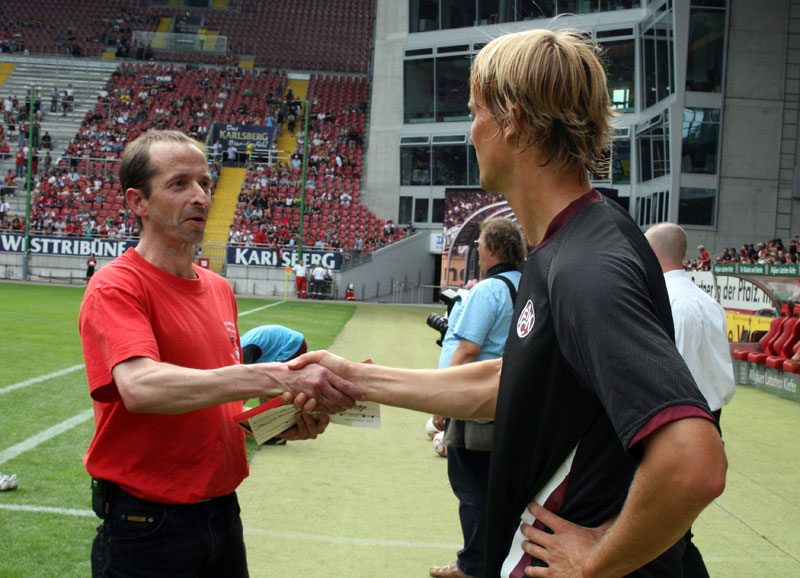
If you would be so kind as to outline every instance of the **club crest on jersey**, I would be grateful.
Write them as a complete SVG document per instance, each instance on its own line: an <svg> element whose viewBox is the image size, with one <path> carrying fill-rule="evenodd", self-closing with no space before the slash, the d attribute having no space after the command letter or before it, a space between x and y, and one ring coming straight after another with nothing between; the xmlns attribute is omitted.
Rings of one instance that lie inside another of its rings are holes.
<svg viewBox="0 0 800 578"><path fill-rule="evenodd" d="M523 338L527 336L531 331L535 322L535 314L533 304L531 300L528 300L518 319L516 327L518 337Z"/></svg>

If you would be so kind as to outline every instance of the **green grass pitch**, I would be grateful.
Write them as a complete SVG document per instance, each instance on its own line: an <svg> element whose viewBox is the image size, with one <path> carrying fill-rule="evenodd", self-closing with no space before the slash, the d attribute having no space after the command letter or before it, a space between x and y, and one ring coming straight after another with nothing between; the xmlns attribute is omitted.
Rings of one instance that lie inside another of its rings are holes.
<svg viewBox="0 0 800 578"><path fill-rule="evenodd" d="M453 561L460 539L456 502L447 483L446 461L435 455L423 429L428 416L384 406L380 431L332 425L318 440L257 448L250 444L251 474L239 491L252 577L426 577L429 566ZM0 492L0 577L81 577L90 575L89 550L98 521L90 511L89 480L81 460L93 432L89 398L77 328L77 316L83 289L0 283L0 471L20 476L20 488L14 492ZM792 577L800 575L800 475L800 450L795 442L800 424L800 404L741 387L732 403L723 410L722 424L729 461L727 491L701 514L693 529L712 576L733 577ZM434 342L437 334L424 324L428 313L438 308L298 302L280 303L256 299L239 300L241 332L261 324L280 323L304 332L311 349L327 348L356 361L372 358L375 363L416 367L435 367L439 351ZM37 436L61 425L63 430L36 444ZM36 378L64 370L63 375L40 381Z"/></svg>

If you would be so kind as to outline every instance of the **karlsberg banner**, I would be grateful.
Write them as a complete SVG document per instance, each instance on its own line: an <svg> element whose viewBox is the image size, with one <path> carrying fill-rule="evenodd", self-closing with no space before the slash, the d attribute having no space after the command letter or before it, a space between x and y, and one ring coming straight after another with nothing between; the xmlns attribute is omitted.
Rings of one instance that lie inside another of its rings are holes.
<svg viewBox="0 0 800 578"><path fill-rule="evenodd" d="M96 257L114 258L120 255L128 249L137 245L138 241L134 240L122 240L114 239L57 237L33 235L30 238L30 254L80 256L88 256L94 253ZM15 252L20 253L25 251L25 235L17 233L0 233L0 252Z"/></svg>
<svg viewBox="0 0 800 578"><path fill-rule="evenodd" d="M227 249L227 265L272 267L292 267L298 263L298 252L294 249L285 249L230 246ZM302 254L303 264L307 267L312 267L318 264L331 270L340 270L342 263L342 254L336 251L304 250Z"/></svg>
<svg viewBox="0 0 800 578"><path fill-rule="evenodd" d="M219 141L223 148L223 153L232 144L240 151L244 151L249 142L253 142L255 152L268 152L275 134L276 128L258 125L229 124L215 123L212 129L212 142Z"/></svg>
<svg viewBox="0 0 800 578"><path fill-rule="evenodd" d="M32 235L30 239L30 253L42 255L83 256L87 257L93 253L100 258L112 258L122 255L127 249L137 246L138 240L125 240L93 238L75 238ZM228 246L227 251L227 264L233 265L272 267L283 267L296 265L298 261L298 252L294 249L287 249ZM331 270L341 270L342 256L338 251L303 250L303 264L309 268L319 264ZM21 253L25 251L25 235L18 233L0 233L0 252Z"/></svg>

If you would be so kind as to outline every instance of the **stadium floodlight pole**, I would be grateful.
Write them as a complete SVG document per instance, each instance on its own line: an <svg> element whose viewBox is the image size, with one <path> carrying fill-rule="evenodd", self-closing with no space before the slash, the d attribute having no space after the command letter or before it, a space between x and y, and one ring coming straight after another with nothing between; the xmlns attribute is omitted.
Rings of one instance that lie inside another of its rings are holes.
<svg viewBox="0 0 800 578"><path fill-rule="evenodd" d="M304 138L301 183L300 217L299 224L298 262L302 264L303 230L304 222L306 187L307 156L308 146L308 138L309 114L310 102L307 98L302 100L305 110L304 119Z"/></svg>
<svg viewBox="0 0 800 578"><path fill-rule="evenodd" d="M22 280L28 281L29 274L28 267L30 248L30 225L32 180L33 180L32 170L33 162L33 139L35 90L32 84L30 88L29 107L28 142L27 168L26 183L26 210L25 233L25 248L23 256L22 271Z"/></svg>

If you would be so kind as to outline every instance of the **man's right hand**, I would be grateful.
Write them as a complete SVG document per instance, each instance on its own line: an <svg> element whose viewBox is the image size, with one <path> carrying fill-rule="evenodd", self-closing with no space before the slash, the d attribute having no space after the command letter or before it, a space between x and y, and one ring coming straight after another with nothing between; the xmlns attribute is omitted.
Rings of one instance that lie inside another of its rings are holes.
<svg viewBox="0 0 800 578"><path fill-rule="evenodd" d="M341 412L352 407L356 401L365 399L364 393L350 382L323 366L315 363L302 364L297 370L286 365L280 365L281 370L286 370L279 378L283 383L286 390L294 395L295 399L302 399L299 394L304 394L307 400L304 408L307 412L311 409L325 413L332 414Z"/></svg>

